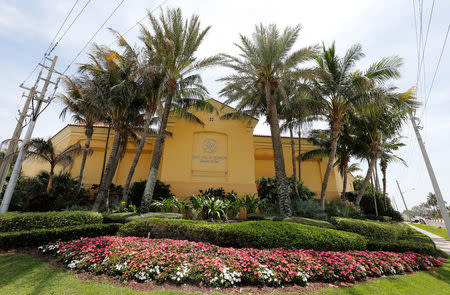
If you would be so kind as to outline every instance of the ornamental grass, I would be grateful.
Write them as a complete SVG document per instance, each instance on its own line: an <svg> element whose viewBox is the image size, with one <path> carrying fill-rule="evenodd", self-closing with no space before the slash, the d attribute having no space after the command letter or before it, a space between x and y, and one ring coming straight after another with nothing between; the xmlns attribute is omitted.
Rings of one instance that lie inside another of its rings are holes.
<svg viewBox="0 0 450 295"><path fill-rule="evenodd" d="M439 266L444 262L441 258L413 253L400 253L376 251L350 251L346 252L278 249L262 250L247 248L225 248L206 243L166 239L152 239L133 237L104 236L93 238L83 238L67 242L60 241L39 247L40 252L55 255L68 269L85 271L100 274L106 274L117 277L122 280L143 282L154 281L158 283L169 282L180 284L187 283L219 287L228 287L238 285L274 286L286 284L295 284L304 285L309 281L332 282L353 282L372 277L407 273Z"/></svg>

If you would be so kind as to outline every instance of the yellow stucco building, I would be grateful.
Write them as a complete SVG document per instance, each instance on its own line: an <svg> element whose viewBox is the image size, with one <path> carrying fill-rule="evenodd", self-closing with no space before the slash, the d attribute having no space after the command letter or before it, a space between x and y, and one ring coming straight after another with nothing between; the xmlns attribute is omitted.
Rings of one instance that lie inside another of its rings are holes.
<svg viewBox="0 0 450 295"><path fill-rule="evenodd" d="M221 115L234 111L234 109L211 98L210 102L217 108L218 113L194 112L204 122L204 126L173 116L169 117L168 130L172 135L166 139L158 177L162 181L171 185L171 189L174 194L181 198L192 195L202 189L223 187L227 191L233 190L239 194L250 193L256 193L256 187L255 180L262 176L274 176L273 151L270 136L252 134L258 121L254 118L250 122L237 120L220 120ZM86 185L98 184L100 180L107 134L107 127L97 126L94 130L91 146L93 153L87 160L83 181ZM302 176L302 181L315 192L320 193L322 180L326 169L327 159L313 159L301 162ZM66 147L79 141L83 146L86 139L83 125L69 124L51 138L57 150L61 150ZM113 180L113 184L120 185L124 184L137 149L137 143L130 140L125 153L119 164ZM149 170L155 138L154 136L148 136L138 165L132 181L146 180ZM330 177L326 194L328 200L337 199L342 189L342 178L335 167ZM22 173L27 176L33 176L43 170L49 170L45 163L34 160L24 162ZM286 169L287 175L292 175L292 165L289 138L282 138ZM73 177L78 176L82 156L78 156L69 171ZM315 148L306 139L302 139L302 153ZM347 191L353 191L352 178L350 174ZM115 132L111 131L111 139Z"/></svg>

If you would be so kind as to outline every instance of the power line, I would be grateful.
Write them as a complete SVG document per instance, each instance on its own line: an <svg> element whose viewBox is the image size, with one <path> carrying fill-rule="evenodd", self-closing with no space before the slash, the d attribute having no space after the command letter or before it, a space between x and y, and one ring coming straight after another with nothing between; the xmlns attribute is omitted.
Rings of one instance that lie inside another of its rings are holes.
<svg viewBox="0 0 450 295"><path fill-rule="evenodd" d="M123 3L126 0L122 0L115 8L110 14L107 18L99 28L77 54L73 60L72 60L64 71L63 74L65 74L70 67L81 54L90 43L95 37L98 33L108 21L114 14Z"/></svg>
<svg viewBox="0 0 450 295"><path fill-rule="evenodd" d="M158 6L153 9L143 17L139 20L131 27L128 30L121 34L123 36L125 35L133 29L142 21L148 17L148 15L152 13L156 10L162 7L168 0L164 0L166 1L161 2ZM109 46L113 45L117 40L114 40Z"/></svg>
<svg viewBox="0 0 450 295"><path fill-rule="evenodd" d="M57 32L54 36L50 44L45 52L43 57L41 59L36 65L33 69L24 80L21 84L21 85L25 84L30 77L31 77L38 67L39 65L39 63L45 62L45 56L47 56L50 54L47 54L53 43L56 39L58 35L67 21L72 12L79 0L76 0L66 16L63 22L60 26Z"/></svg>
<svg viewBox="0 0 450 295"><path fill-rule="evenodd" d="M441 52L439 57L438 62L436 66L431 84L430 88L428 91L428 93L425 102L425 108L427 104L432 90L437 73L444 51L448 37L450 29L450 25L449 24L445 37L444 42L442 46Z"/></svg>
<svg viewBox="0 0 450 295"><path fill-rule="evenodd" d="M62 39L67 33L75 22L83 12L88 5L91 1L92 0L88 0L79 12L75 17L70 24L66 29L62 35L60 36L59 40L55 43L51 49L46 55L50 55L53 50L57 47L59 43Z"/></svg>

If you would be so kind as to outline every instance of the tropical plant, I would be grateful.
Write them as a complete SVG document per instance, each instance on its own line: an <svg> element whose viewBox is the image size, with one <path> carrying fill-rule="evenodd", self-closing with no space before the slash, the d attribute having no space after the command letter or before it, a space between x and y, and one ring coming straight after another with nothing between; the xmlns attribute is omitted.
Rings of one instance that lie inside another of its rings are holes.
<svg viewBox="0 0 450 295"><path fill-rule="evenodd" d="M289 195L289 185L285 170L285 162L282 148L279 121L280 101L284 96L282 91L284 82L298 70L298 65L310 57L311 48L305 48L291 52L301 29L300 25L285 28L281 34L276 25L265 26L261 24L256 27L251 37L240 35L240 44L236 44L240 52L239 56L234 56L227 54L222 55L223 59L222 64L227 67L232 69L234 73L220 79L226 84L219 94L228 97L227 103L239 101L236 110L245 116L256 114L265 116L267 122L270 126L274 156L274 166L278 184L280 213L284 216L292 216L291 203Z"/></svg>
<svg viewBox="0 0 450 295"><path fill-rule="evenodd" d="M90 80L85 77L72 78L65 78L64 82L66 90L66 94L61 94L58 96L60 101L63 103L64 107L60 114L60 118L64 119L68 112L72 113L72 119L77 123L84 124L86 139L85 145L83 151L78 180L77 190L80 191L82 184L86 161L88 155L92 154L92 150L90 149L90 145L94 131L94 124L102 120L102 114L101 107L98 100L96 100L94 95L92 95Z"/></svg>
<svg viewBox="0 0 450 295"><path fill-rule="evenodd" d="M73 163L75 157L81 153L81 146L79 142L78 142L67 147L60 152L56 151L51 140L51 139L46 140L41 138L36 138L29 141L26 146L26 158L45 160L50 165L49 178L46 191L49 192L52 187L54 174L56 166L62 166L64 169L70 167Z"/></svg>
<svg viewBox="0 0 450 295"><path fill-rule="evenodd" d="M160 201L156 201L152 202L152 206L160 211L165 212L167 213L172 212L173 208L178 208L179 206L180 200L174 196L171 197L166 199L164 199Z"/></svg>
<svg viewBox="0 0 450 295"><path fill-rule="evenodd" d="M141 112L145 106L145 100L142 94L141 87L139 80L139 66L136 62L136 57L135 52L126 48L122 54L104 46L94 45L93 49L90 55L90 63L80 65L80 72L88 77L92 82L97 99L103 102L104 107L103 111L107 120L114 132L114 137L111 151L92 210L97 211L108 192L108 188L112 182L119 160L125 149L128 142L128 138L136 136L136 131L141 128L145 115Z"/></svg>
<svg viewBox="0 0 450 295"><path fill-rule="evenodd" d="M376 81L380 83L389 79L399 76L398 68L401 64L401 59L397 57L384 58L374 63L364 72L360 71L354 72L356 63L364 56L361 45L357 44L349 48L343 58L337 56L334 43L328 48L323 45L322 52L316 56L315 79L313 83L313 95L321 105L321 116L325 118L329 126L330 132L331 143L327 166L322 183L321 194L321 205L325 209L325 195L328 182L335 159L338 142L348 111L357 106L366 98L362 95L368 86Z"/></svg>
<svg viewBox="0 0 450 295"><path fill-rule="evenodd" d="M360 157L368 160L368 167L366 175L355 201L356 208L359 208L359 204L364 193L368 185L378 158L383 148L382 137L392 138L398 135L404 122L408 118L408 114L414 109L417 104L412 91L401 93L394 92L395 88L375 85L367 94L368 100L364 107L360 109L357 113L351 115L350 119L353 125L359 127L355 129L360 147Z"/></svg>
<svg viewBox="0 0 450 295"><path fill-rule="evenodd" d="M195 15L188 20L184 20L181 9L168 9L165 13L163 11L158 18L149 13L148 15L153 32L152 34L146 27L141 26L141 39L146 46L146 51L151 50L154 55L155 62L161 67L164 78L163 82L165 95L158 132L154 146L151 164L146 186L140 210L147 211L152 200L164 143L166 129L169 116L174 98L185 96L193 98L203 98L207 92L205 88L201 85L202 81L197 72L202 69L209 67L217 63L219 57L211 57L199 59L195 56L199 47L210 28L200 29L199 17Z"/></svg>

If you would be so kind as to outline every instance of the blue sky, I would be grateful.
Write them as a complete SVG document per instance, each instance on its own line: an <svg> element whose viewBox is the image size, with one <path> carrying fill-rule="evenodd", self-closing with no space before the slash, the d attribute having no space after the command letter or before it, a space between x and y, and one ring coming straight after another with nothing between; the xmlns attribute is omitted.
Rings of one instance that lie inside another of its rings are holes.
<svg viewBox="0 0 450 295"><path fill-rule="evenodd" d="M181 7L186 15L199 14L203 25L213 25L199 52L200 57L223 52L236 53L233 43L237 41L239 33L250 34L258 23L275 23L281 27L300 23L303 27L297 46L301 47L322 42L329 45L334 39L340 54L354 43L361 43L366 56L359 64L360 69L383 56L398 55L404 58L401 78L393 83L405 90L415 85L417 72L417 48L412 0L383 1L260 1L194 1L168 0L163 7ZM15 125L15 117L24 100L20 98L23 90L18 87L40 59L75 0L62 0L22 1L0 0L0 87L2 91L0 95L0 141L9 138ZM450 120L448 116L450 109L450 44L447 44L428 102L417 113L423 127L422 133L445 199L450 203L450 157L448 151L450 144ZM398 154L408 162L408 167L393 163L388 169L388 191L396 200L399 209L403 209L395 182L398 178L409 206L423 202L427 193L432 189L412 128L408 124L403 131L403 140L407 145ZM92 0L53 53L60 57L56 68L62 72L120 1ZM450 1L436 0L427 43L425 58L425 77L419 85L419 100L424 102L424 89L428 91L449 22ZM127 0L93 40L99 44L109 44L114 40L106 27L111 27L121 32L125 32L146 14L146 10L157 7L162 1ZM33 136L50 137L70 121L59 120L60 105L55 102L41 115ZM203 79L212 97L224 100L217 95L222 85L217 79L228 72L220 67L202 72ZM423 0L423 30L425 35L432 1ZM139 30L135 28L125 35L130 43L138 43L137 37ZM270 134L262 119L254 132L260 134ZM77 14L88 0L80 0L74 11L73 16ZM26 83L30 86L35 78L34 74ZM82 54L78 62L86 60L86 54ZM75 64L68 72L73 74L76 69Z"/></svg>

